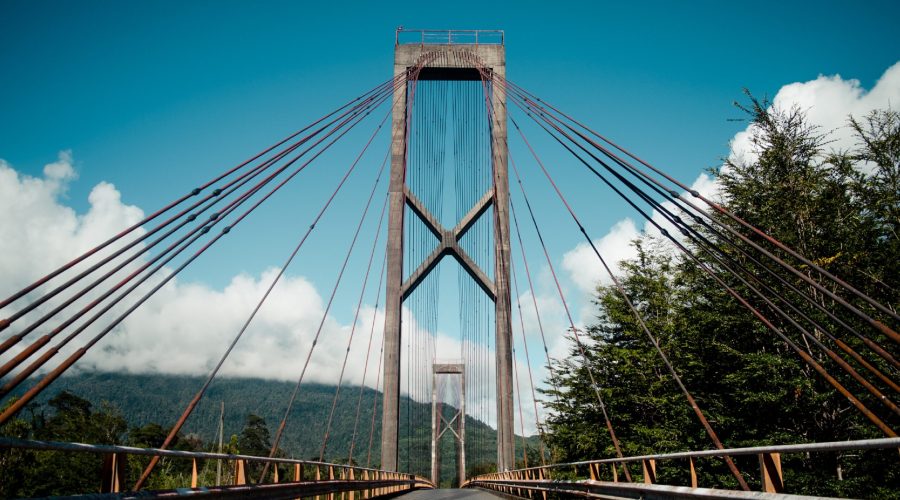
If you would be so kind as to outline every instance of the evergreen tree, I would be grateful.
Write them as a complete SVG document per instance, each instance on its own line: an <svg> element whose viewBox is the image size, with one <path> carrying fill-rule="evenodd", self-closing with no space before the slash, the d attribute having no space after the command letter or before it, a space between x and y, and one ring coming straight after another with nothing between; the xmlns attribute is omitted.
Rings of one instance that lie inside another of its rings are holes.
<svg viewBox="0 0 900 500"><path fill-rule="evenodd" d="M246 419L246 422L238 440L238 446L241 454L259 456L268 456L271 449L271 437L266 423L264 419L254 414L249 414ZM264 464L257 462L251 462L246 465L249 476L256 480L263 469Z"/></svg>
<svg viewBox="0 0 900 500"><path fill-rule="evenodd" d="M645 236L634 243L638 257L623 263L621 281L627 294L723 442L729 447L881 437L880 432L810 367L691 260L675 253L672 247ZM876 111L861 120L848 121L859 142L852 151L829 152L830 135L809 124L800 108L781 110L752 98L743 109L750 115L753 150L746 157L730 158L717 174L726 208L892 308L898 304L898 229L900 219L900 116L892 110ZM587 332L590 343L588 362L594 373L625 455L714 447L616 288L600 285L596 295L597 319ZM841 320L870 334L862 320L840 311L828 295L768 261L750 259L756 250L728 233L700 225L696 229L726 253L728 266L741 271L747 282L732 277L712 255L697 243L689 246L700 259L836 377L895 429L899 422L796 329L748 287L757 277L794 307L812 321L805 324L811 336L837 350L826 333L835 333L876 367L893 376L896 372L854 336L845 334L826 312L839 312ZM553 386L561 388L548 401L554 412L548 420L549 438L563 461L615 456L583 359L573 345L569 357L555 362ZM894 451L843 454L783 455L785 480L790 492L896 498L899 480ZM698 461L701 485L733 487L737 484L719 460ZM687 479L684 467L660 464L659 481L684 484ZM758 484L756 459L737 459L737 464L751 484ZM821 282L823 277L783 252L772 250L777 256L797 266L807 276ZM876 317L878 312L859 301L858 306ZM720 222L745 232L723 215Z"/></svg>

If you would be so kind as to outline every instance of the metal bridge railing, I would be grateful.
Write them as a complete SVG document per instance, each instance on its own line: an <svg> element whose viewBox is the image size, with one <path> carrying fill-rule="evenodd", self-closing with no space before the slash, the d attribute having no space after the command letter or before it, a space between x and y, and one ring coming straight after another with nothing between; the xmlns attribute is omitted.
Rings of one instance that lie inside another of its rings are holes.
<svg viewBox="0 0 900 500"><path fill-rule="evenodd" d="M231 496L243 497L260 496L267 498L296 498L337 493L350 493L350 498L354 498L353 493L359 493L361 498L372 498L384 495L394 495L412 490L435 488L428 479L408 474L350 465L285 458L273 458L247 455L169 450L112 445L100 445L30 440L0 437L0 449L94 453L103 456L103 466L99 482L101 495L93 494L89 498L110 498L157 497L189 494L214 497ZM126 491L129 486L126 475L127 455L152 456L192 460L192 469L190 489L164 490L132 492ZM228 485L201 485L198 470L198 460L220 460L229 464L231 478ZM251 484L247 481L246 462L259 462L286 465L290 465L288 477L279 477L278 467L273 467L267 483Z"/></svg>
<svg viewBox="0 0 900 500"><path fill-rule="evenodd" d="M414 44L424 45L504 45L504 30L420 30L397 28L395 35L395 45L402 45Z"/></svg>
<svg viewBox="0 0 900 500"><path fill-rule="evenodd" d="M649 496L653 498L760 498L760 493L703 488L698 483L696 460L704 458L730 456L757 456L760 464L760 482L764 493L783 493L785 488L781 464L781 454L870 450L900 448L900 437L864 440L769 446L671 453L565 463L487 474L474 477L465 483L462 487L482 487L515 496L532 498L539 495L546 499L548 493L581 496L601 495L605 497L642 498ZM658 461L685 460L690 473L690 486L663 485L656 482ZM642 470L642 483L619 483L618 467L624 464L640 462Z"/></svg>

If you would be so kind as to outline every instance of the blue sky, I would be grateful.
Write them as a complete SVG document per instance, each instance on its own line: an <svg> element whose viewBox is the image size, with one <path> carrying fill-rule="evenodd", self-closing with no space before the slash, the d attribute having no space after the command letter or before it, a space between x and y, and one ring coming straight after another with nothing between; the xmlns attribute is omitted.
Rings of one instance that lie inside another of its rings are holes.
<svg viewBox="0 0 900 500"><path fill-rule="evenodd" d="M101 180L115 184L125 203L152 210L391 76L394 27L503 29L506 33L507 77L577 117L688 183L727 154L729 140L747 125L732 104L746 87L758 96L774 96L783 85L835 74L855 79L867 90L900 56L895 27L900 14L899 2L614 2L357 2L103 2L6 1L0 5L0 157L21 173L37 177L61 150L72 150L78 176L61 202L81 211L88 209L87 194ZM184 279L221 287L242 271L254 275L280 264L324 198L323 193L358 150L371 127L354 135L317 170L293 185L257 217L187 272ZM328 217L291 272L308 277L323 295L329 291L350 235L342 228L354 223L387 141L376 143L372 162L350 183L341 208ZM536 140L548 163L560 163L559 174L594 236L603 236L616 221L634 214L598 186L578 177L548 140ZM545 223L551 254L557 261L581 240L570 225ZM351 285L339 296L335 316L349 323L358 290ZM561 215L548 190L534 193L549 222ZM350 272L362 272L371 239L362 239ZM513 153L521 164L528 160L511 135Z"/></svg>

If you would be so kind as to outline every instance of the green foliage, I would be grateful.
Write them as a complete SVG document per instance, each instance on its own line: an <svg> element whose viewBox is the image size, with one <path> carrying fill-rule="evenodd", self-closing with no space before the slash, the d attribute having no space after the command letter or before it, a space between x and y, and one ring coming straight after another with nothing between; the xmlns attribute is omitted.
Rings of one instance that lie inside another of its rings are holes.
<svg viewBox="0 0 900 500"><path fill-rule="evenodd" d="M101 403L100 408L95 412L91 403L64 390L49 400L47 407L32 405L28 408L30 416L16 418L5 424L0 431L3 435L50 441L62 441L101 444L120 444L127 428L126 421L119 411L107 403ZM7 497L34 496L52 496L75 492L98 492L102 464L100 455L81 453L74 457L72 453L39 451L4 450L0 461L9 464L9 468L4 467L0 487L0 496Z"/></svg>
<svg viewBox="0 0 900 500"><path fill-rule="evenodd" d="M782 340L765 327L694 262L647 236L634 242L638 257L622 264L622 286L725 445L732 447L881 437L880 432ZM801 109L778 110L752 98L744 108L752 120L752 155L728 159L718 175L726 208L892 308L900 302L900 251L897 228L900 223L900 114L891 110L873 112L860 121L849 120L859 142L853 151L827 152L830 136L807 123ZM587 332L588 360L625 455L713 448L710 440L616 287L600 286L596 295L597 318ZM704 263L853 392L894 429L900 421L846 374L770 304L758 297L748 285L761 286L754 277L769 285L768 296L782 295L808 319L803 325L815 339L838 351L826 333L833 333L877 368L893 377L897 372L853 335L846 334L827 313L840 308L825 294L783 270L749 258L755 251L730 233L697 227L713 244L726 249L731 267L742 270L747 282L732 277L712 255L696 244L690 247ZM549 438L559 462L616 456L586 367L574 342L569 357L555 361L549 401L555 412L549 420ZM782 456L786 486L793 493L897 498L900 487L896 450ZM736 482L719 460L706 460L697 463L702 486L736 487ZM684 464L660 463L659 481L685 485L687 478ZM858 318L840 312L840 320L896 351ZM758 487L756 458L735 460L749 483ZM823 277L781 251L771 250L817 281ZM879 386L877 379L847 356L848 362ZM856 306L877 317L877 311L857 300ZM722 223L743 230L723 214ZM812 296L814 301L801 301L800 291Z"/></svg>
<svg viewBox="0 0 900 500"><path fill-rule="evenodd" d="M238 440L238 448L241 454L257 456L268 456L272 447L270 434L264 418L251 414L246 416L246 422ZM247 475L254 480L260 476L264 464L251 462L247 464Z"/></svg>
<svg viewBox="0 0 900 500"><path fill-rule="evenodd" d="M131 430L129 434L130 440L133 446L141 447L158 448L162 446L169 432L170 431L154 421L141 427L136 427ZM172 446L177 445L178 441L177 436L173 441Z"/></svg>
<svg viewBox="0 0 900 500"><path fill-rule="evenodd" d="M271 440L268 428L264 419L254 414L251 414L246 416L246 422L238 441L238 446L242 454L258 456L265 456L269 454L271 446Z"/></svg>

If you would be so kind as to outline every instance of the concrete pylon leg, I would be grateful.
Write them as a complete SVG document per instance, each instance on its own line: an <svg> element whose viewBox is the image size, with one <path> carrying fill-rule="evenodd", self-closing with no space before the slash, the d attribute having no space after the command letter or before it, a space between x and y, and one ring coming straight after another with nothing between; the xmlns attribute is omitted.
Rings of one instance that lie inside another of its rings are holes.
<svg viewBox="0 0 900 500"><path fill-rule="evenodd" d="M402 299L401 295L403 258L403 219L406 200L404 187L405 181L406 129L407 86L405 82L394 90L393 103L391 161L391 170L389 190L389 220L387 246L387 259L384 340L383 345L383 406L381 464L382 470L397 471L399 463L398 444L401 339L401 315ZM406 66L395 65L394 74L398 76L406 72Z"/></svg>
<svg viewBox="0 0 900 500"><path fill-rule="evenodd" d="M511 305L509 285L510 275L509 204L509 195L507 157L506 95L502 89L495 87L491 98L493 115L491 123L495 198L494 208L495 220L495 275L494 279L496 290L495 311L496 333L496 356L498 435L498 470L502 471L514 468L514 432ZM505 64L492 69L501 77L505 77Z"/></svg>

